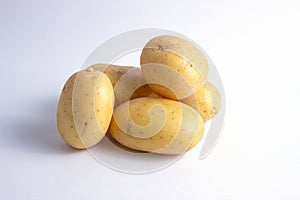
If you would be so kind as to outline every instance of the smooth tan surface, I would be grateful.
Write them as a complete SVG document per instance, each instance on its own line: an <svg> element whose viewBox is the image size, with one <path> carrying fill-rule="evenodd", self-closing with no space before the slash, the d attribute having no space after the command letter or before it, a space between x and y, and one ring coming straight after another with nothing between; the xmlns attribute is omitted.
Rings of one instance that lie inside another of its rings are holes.
<svg viewBox="0 0 300 200"><path fill-rule="evenodd" d="M189 42L181 38L174 36L164 35L166 36L159 36L149 41L145 46L142 52L140 60L141 66L145 80L149 85L151 89L160 95L168 98L176 100L185 98L189 96L194 92L200 89L204 83L208 73L208 64L206 59L199 49Z"/></svg>
<svg viewBox="0 0 300 200"><path fill-rule="evenodd" d="M104 72L108 77L111 81L114 88L115 98L115 106L125 102L128 100L140 97L160 97L151 90L144 79L143 75L140 68L129 66L123 66L107 64L96 64L87 68L87 70L92 71L94 70Z"/></svg>
<svg viewBox="0 0 300 200"><path fill-rule="evenodd" d="M222 105L222 99L219 91L212 83L208 82L209 89L211 94L212 100L212 104L213 106L212 113L214 117L219 111Z"/></svg>
<svg viewBox="0 0 300 200"><path fill-rule="evenodd" d="M221 98L219 93L216 87L212 84L208 82L207 83L201 90L198 90L195 94L188 97L180 101L183 103L192 107L199 112L203 119L205 121L209 120L217 114L220 108L221 104Z"/></svg>
<svg viewBox="0 0 300 200"><path fill-rule="evenodd" d="M71 76L65 85L60 98L57 111L57 124L59 132L63 139L71 146L78 149L84 149L92 146L98 143L104 136L109 126L113 111L114 99L113 88L109 79L104 73L97 71L92 72L90 71L80 71Z"/></svg>
<svg viewBox="0 0 300 200"><path fill-rule="evenodd" d="M110 127L110 132L113 138L126 147L142 151L164 154L179 154L185 152L197 143L202 137L204 130L204 124L200 115L192 108L179 102L167 99L157 98L152 98L144 97L131 100L121 105L114 110L113 118Z"/></svg>
<svg viewBox="0 0 300 200"><path fill-rule="evenodd" d="M92 71L94 70L102 72L106 74L110 80L112 84L112 85L114 88L116 84L120 78L130 70L136 68L132 66L123 66L108 64L95 64L87 68L87 70Z"/></svg>

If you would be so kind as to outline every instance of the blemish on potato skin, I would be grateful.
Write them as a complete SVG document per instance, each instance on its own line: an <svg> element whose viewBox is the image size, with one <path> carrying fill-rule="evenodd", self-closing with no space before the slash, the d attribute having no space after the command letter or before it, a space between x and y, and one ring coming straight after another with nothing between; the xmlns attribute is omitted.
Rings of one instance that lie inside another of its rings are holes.
<svg viewBox="0 0 300 200"><path fill-rule="evenodd" d="M89 68L85 70L88 72L93 72L95 70L91 67L90 66Z"/></svg>
<svg viewBox="0 0 300 200"><path fill-rule="evenodd" d="M66 93L68 91L68 87L65 85L63 88L63 92Z"/></svg>
<svg viewBox="0 0 300 200"><path fill-rule="evenodd" d="M160 50L164 50L166 48L164 46L160 45L158 45L158 49Z"/></svg>

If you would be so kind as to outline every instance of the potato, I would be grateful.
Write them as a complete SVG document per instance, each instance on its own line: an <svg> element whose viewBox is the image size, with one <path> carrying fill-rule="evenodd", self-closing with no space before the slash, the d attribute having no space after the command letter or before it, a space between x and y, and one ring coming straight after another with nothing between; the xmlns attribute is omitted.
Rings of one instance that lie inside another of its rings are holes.
<svg viewBox="0 0 300 200"><path fill-rule="evenodd" d="M107 75L111 82L113 87L115 87L116 84L120 78L130 70L136 68L132 66L122 66L107 64L95 64L91 66L86 69L91 71L94 70L95 70L103 72Z"/></svg>
<svg viewBox="0 0 300 200"><path fill-rule="evenodd" d="M167 99L143 97L131 100L124 103L117 107L114 111L112 120L109 131L112 137L121 144L129 148L137 150L162 154L180 154L190 149L198 143L202 136L204 131L204 123L200 115L191 107L177 101Z"/></svg>
<svg viewBox="0 0 300 200"><path fill-rule="evenodd" d="M98 143L103 137L107 131L112 117L114 101L113 87L108 77L104 73L97 71L79 71L71 76L67 81L60 96L57 112L57 126L61 136L67 144L77 149L84 149L92 146Z"/></svg>
<svg viewBox="0 0 300 200"><path fill-rule="evenodd" d="M129 100L140 97L159 97L159 95L155 94L149 87L145 81L142 73L140 69L141 68L127 66L123 66L103 64L96 64L86 68L89 70L94 70L104 72L108 76L111 81L114 88L115 98L115 106L116 106Z"/></svg>
<svg viewBox="0 0 300 200"><path fill-rule="evenodd" d="M178 37L169 35L164 35L151 39L145 46L140 57L141 68L145 79L151 89L158 94L164 97L175 100L186 98L200 89L205 83L205 79L208 73L208 63L205 57L199 49L190 42Z"/></svg>
<svg viewBox="0 0 300 200"><path fill-rule="evenodd" d="M208 82L207 83L202 89L197 91L195 94L188 97L180 101L192 107L199 112L203 119L205 121L209 120L217 114L220 108L221 104L221 98L219 93L216 87L212 84Z"/></svg>
<svg viewBox="0 0 300 200"><path fill-rule="evenodd" d="M208 82L209 89L211 94L212 101L212 105L213 109L212 110L213 116L217 114L219 111L221 107L222 101L221 96L218 90L212 83Z"/></svg>

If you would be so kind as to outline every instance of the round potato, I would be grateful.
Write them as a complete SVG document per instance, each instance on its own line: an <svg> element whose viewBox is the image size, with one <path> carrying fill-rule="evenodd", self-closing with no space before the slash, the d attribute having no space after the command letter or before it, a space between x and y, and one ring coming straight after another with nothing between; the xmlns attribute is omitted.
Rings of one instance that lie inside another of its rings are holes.
<svg viewBox="0 0 300 200"><path fill-rule="evenodd" d="M216 87L212 84L208 82L207 83L202 89L197 91L195 94L188 97L180 101L192 107L199 112L203 119L205 121L209 120L217 114L220 108L221 104L221 98L219 93Z"/></svg>
<svg viewBox="0 0 300 200"><path fill-rule="evenodd" d="M114 101L113 87L109 79L104 73L97 71L81 71L74 74L67 80L60 97L57 112L57 126L60 134L66 143L77 149L84 149L92 146L98 143L103 137L107 131L112 117Z"/></svg>
<svg viewBox="0 0 300 200"><path fill-rule="evenodd" d="M152 39L144 47L140 58L141 68L145 79L151 89L158 94L164 97L175 100L186 98L200 89L205 83L205 79L208 73L208 63L206 58L199 49L190 42L176 36L164 35Z"/></svg>
<svg viewBox="0 0 300 200"><path fill-rule="evenodd" d="M191 107L177 101L170 100L168 99L143 97L145 98L139 98L128 101L122 104L115 109L113 114L113 118L109 129L111 136L121 144L129 148L142 151L163 154L180 154L190 149L198 143L202 136L204 131L204 124L202 119L198 112L197 112Z"/></svg>
<svg viewBox="0 0 300 200"><path fill-rule="evenodd" d="M144 79L143 75L140 68L128 66L123 66L103 64L94 64L86 69L92 71L94 70L104 72L108 77L111 81L114 88L115 98L115 107L131 99L142 97L160 97L151 90Z"/></svg>

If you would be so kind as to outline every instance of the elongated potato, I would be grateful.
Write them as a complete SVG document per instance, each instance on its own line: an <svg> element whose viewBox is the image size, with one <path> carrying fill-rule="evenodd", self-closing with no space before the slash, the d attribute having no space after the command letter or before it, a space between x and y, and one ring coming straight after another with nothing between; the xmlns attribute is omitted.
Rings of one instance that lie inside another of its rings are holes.
<svg viewBox="0 0 300 200"><path fill-rule="evenodd" d="M168 35L164 35L151 39L145 46L140 57L141 68L145 79L151 89L158 94L164 97L175 100L186 98L202 88L205 83L205 79L208 73L208 63L205 57L199 49L190 42L179 37Z"/></svg>
<svg viewBox="0 0 300 200"><path fill-rule="evenodd" d="M197 144L203 135L204 129L204 124L200 115L193 108L177 101L169 100L170 99L144 97L131 100L118 106L114 111L113 118L109 129L111 136L121 144L129 148L137 150L162 154L180 154L188 150Z"/></svg>
<svg viewBox="0 0 300 200"><path fill-rule="evenodd" d="M212 84L208 82L207 83L202 89L197 91L195 94L188 97L180 101L192 107L199 112L203 119L205 121L209 120L217 114L220 108L221 104L221 98L219 93L216 87Z"/></svg>
<svg viewBox="0 0 300 200"><path fill-rule="evenodd" d="M140 68L128 66L123 66L103 64L94 64L86 69L92 71L94 70L104 72L108 77L111 81L114 88L115 98L115 107L131 99L142 97L160 97L151 90L144 79L143 75Z"/></svg>
<svg viewBox="0 0 300 200"><path fill-rule="evenodd" d="M92 146L98 143L104 136L109 126L113 111L114 99L113 88L109 79L104 73L97 71L92 72L90 71L81 71L72 75L68 80L65 85L60 98L57 111L57 126L60 134L66 143L77 149L84 149Z"/></svg>

